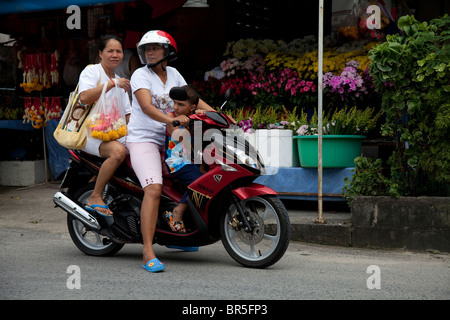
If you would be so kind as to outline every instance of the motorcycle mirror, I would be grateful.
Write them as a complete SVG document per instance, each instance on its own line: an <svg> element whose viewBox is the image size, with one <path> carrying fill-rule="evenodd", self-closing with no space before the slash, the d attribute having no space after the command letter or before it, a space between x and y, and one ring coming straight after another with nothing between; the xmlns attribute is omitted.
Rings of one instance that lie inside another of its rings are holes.
<svg viewBox="0 0 450 320"><path fill-rule="evenodd" d="M186 101L189 98L185 89L181 87L174 87L170 89L169 96L172 100Z"/></svg>
<svg viewBox="0 0 450 320"><path fill-rule="evenodd" d="M225 93L224 95L225 101L220 108L220 113L222 110L222 109L231 97L232 93L232 88L228 88Z"/></svg>
<svg viewBox="0 0 450 320"><path fill-rule="evenodd" d="M225 120L221 114L216 112L208 111L205 113L207 117L211 119L217 123L218 123L224 126L228 126L229 125L227 120Z"/></svg>
<svg viewBox="0 0 450 320"><path fill-rule="evenodd" d="M228 88L226 91L224 96L225 100L229 100L231 98L232 92L232 88Z"/></svg>

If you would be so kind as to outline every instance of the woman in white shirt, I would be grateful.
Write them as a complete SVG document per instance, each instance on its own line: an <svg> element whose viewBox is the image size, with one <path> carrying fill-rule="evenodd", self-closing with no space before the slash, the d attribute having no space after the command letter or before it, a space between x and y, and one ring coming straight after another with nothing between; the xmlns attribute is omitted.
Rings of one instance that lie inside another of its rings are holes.
<svg viewBox="0 0 450 320"><path fill-rule="evenodd" d="M144 196L141 211L141 228L143 239L143 268L150 272L159 272L165 269L164 264L157 259L152 247L158 215L158 211L162 187L162 160L161 156L164 152L165 136L165 125L177 119L183 125L189 124L189 118L183 115L175 118L166 115L173 111L173 102L168 95L171 87L187 85L186 81L175 68L167 66L168 62L176 60L177 50L175 41L168 33L158 30L154 30L146 33L138 44L138 52L141 62L144 66L136 70L131 77L131 84L133 96L132 103L132 110L128 126L127 147L130 152L131 163L144 191ZM210 111L214 110L203 101L199 101L198 108Z"/></svg>
<svg viewBox="0 0 450 320"><path fill-rule="evenodd" d="M127 92L131 90L130 82L128 79L120 78L115 74L114 70L123 61L123 49L121 41L116 36L107 36L101 39L99 54L102 61L98 64L87 66L80 74L79 82L80 102L85 105L90 105L97 101L100 97L105 82L107 82L106 95L106 99L108 99L108 94L112 94L111 89L119 86L127 121L131 112L131 106ZM125 146L125 136L117 140L107 142L97 139L88 138L83 151L106 159L99 170L94 189L87 204L86 209L97 212L104 215L112 215L111 211L105 203L102 196L104 188L115 172L127 155L127 150Z"/></svg>

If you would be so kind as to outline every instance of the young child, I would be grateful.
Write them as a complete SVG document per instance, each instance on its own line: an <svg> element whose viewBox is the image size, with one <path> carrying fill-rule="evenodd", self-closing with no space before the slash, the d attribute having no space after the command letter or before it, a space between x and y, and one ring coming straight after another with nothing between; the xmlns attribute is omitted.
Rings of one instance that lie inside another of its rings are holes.
<svg viewBox="0 0 450 320"><path fill-rule="evenodd" d="M183 137L188 138L193 138L188 128L178 127L174 127L170 124L166 126L166 150L165 161L169 168L170 173L174 175L186 185L190 184L202 175L199 164L193 164L193 158L191 145L193 141L183 141ZM182 86L186 91L187 95L187 101L174 100L174 111L168 115L174 117L181 115L189 116L195 112L199 99L197 91L189 85ZM183 195L181 201L173 210L173 212L167 211L164 214L164 218L171 228L172 232L186 233L186 229L183 220L183 215L188 207L187 200L187 190ZM184 130L182 131L174 131L176 130Z"/></svg>

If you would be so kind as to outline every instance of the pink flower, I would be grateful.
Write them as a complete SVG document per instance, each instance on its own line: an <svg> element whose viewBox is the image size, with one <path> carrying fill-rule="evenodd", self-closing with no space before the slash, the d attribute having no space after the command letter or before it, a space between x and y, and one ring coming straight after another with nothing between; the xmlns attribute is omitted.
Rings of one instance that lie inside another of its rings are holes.
<svg viewBox="0 0 450 320"><path fill-rule="evenodd" d="M309 127L308 125L303 125L296 131L298 135L304 135L306 134Z"/></svg>

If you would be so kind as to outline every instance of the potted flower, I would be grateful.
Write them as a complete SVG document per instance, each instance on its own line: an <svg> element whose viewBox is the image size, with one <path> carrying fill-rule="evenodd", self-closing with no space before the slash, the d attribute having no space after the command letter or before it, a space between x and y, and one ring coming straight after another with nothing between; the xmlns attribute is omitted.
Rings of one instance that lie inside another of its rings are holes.
<svg viewBox="0 0 450 320"><path fill-rule="evenodd" d="M228 135L236 136L240 136L246 139L252 146L256 147L256 136L255 131L253 127L253 116L256 111L251 108L239 108L241 109L230 110L230 114L236 122L238 124L232 128L226 130Z"/></svg>
<svg viewBox="0 0 450 320"><path fill-rule="evenodd" d="M286 117L287 113L280 110L272 107L264 108L260 106L252 110L239 110L232 115L239 125L240 129L234 131L234 135L242 135L258 150L262 157L266 166L279 167L289 167L293 166L293 143L292 144L293 131Z"/></svg>
<svg viewBox="0 0 450 320"><path fill-rule="evenodd" d="M322 140L322 159L323 167L353 167L355 157L360 156L360 152L362 141L369 130L375 127L382 112L375 113L374 108L369 107L364 110L353 107L349 109L345 108L323 115ZM318 167L318 119L317 110L308 121L308 115L302 112L299 118L301 124L294 137L297 141L300 162L302 167Z"/></svg>

